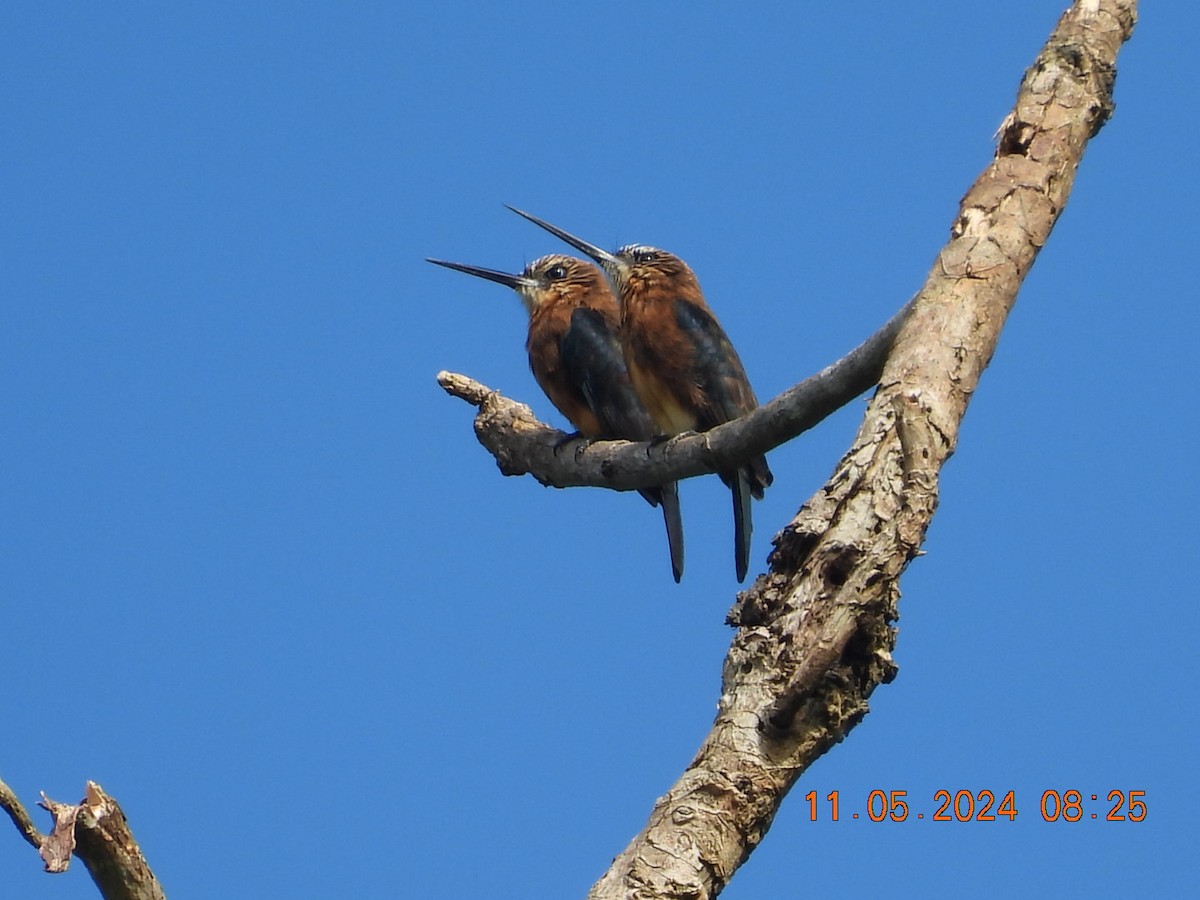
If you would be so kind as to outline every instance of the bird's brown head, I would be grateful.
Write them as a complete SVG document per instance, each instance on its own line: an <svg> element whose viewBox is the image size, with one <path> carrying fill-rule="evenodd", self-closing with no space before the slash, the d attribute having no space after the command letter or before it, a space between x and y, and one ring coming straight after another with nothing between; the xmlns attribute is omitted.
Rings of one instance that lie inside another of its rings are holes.
<svg viewBox="0 0 1200 900"><path fill-rule="evenodd" d="M518 293L527 311L531 315L540 307L564 301L576 305L596 305L606 301L615 303L603 274L598 267L587 261L560 254L551 254L533 261L519 274L515 274L431 258L429 262L505 285Z"/></svg>
<svg viewBox="0 0 1200 900"><path fill-rule="evenodd" d="M607 301L616 304L604 275L598 267L590 262L561 254L549 254L529 263L522 275L532 286L520 292L530 314L537 308L548 304L565 303L572 306L593 305Z"/></svg>
<svg viewBox="0 0 1200 900"><path fill-rule="evenodd" d="M680 258L668 252L651 246L630 244L621 248L614 254L623 264L617 284L623 297L627 292L644 295L648 292L667 291L676 296L699 297L701 293L698 281L689 266Z"/></svg>

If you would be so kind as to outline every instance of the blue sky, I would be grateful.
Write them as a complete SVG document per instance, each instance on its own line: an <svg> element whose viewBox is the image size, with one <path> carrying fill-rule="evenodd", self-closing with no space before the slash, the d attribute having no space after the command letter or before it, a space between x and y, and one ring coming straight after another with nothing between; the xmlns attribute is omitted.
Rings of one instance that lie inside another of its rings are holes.
<svg viewBox="0 0 1200 900"><path fill-rule="evenodd" d="M713 477L683 485L688 572L673 585L658 515L632 496L503 478L472 435L471 410L436 387L439 369L464 371L564 424L533 384L523 353L524 313L512 292L424 264L427 255L511 270L561 246L502 207L514 203L601 244L656 243L690 261L764 400L832 361L877 327L920 285L1029 65L1066 2L886 4L435 4L18 4L0 12L3 463L0 775L24 797L76 801L89 777L118 797L171 897L581 897L688 761L712 720L735 589L727 492ZM1161 892L1196 881L1195 668L1195 401L1187 367L1195 356L1196 69L1188 60L1200 15L1190 4L1150 4L1120 60L1116 115L1089 148L1069 206L1030 276L966 419L925 550L903 579L897 681L875 692L869 717L805 775L725 898L830 894L886 883L895 896ZM752 573L761 570L772 536L830 472L862 414L860 401L770 456L777 482L757 507ZM848 819L874 789L901 790L928 815L936 790L1016 791L1017 822L876 824ZM1043 790L1146 791L1146 822L1043 823L1037 809ZM52 880L7 825L0 829L0 882L11 897L95 897L82 868ZM844 820L808 822L804 793L837 790Z"/></svg>

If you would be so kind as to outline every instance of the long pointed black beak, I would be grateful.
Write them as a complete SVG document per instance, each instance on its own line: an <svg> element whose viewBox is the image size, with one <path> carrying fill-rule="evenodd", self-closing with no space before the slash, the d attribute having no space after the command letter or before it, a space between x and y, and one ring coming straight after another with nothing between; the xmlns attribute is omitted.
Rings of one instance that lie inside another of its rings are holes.
<svg viewBox="0 0 1200 900"><path fill-rule="evenodd" d="M437 265L489 280L519 291L523 287L528 287L537 284L534 280L521 275L511 274L496 270L431 258L426 258L426 261Z"/></svg>
<svg viewBox="0 0 1200 900"><path fill-rule="evenodd" d="M592 258L611 274L615 274L615 270L620 269L624 264L619 258L597 246L581 239L531 214L506 204L508 209L539 226Z"/></svg>

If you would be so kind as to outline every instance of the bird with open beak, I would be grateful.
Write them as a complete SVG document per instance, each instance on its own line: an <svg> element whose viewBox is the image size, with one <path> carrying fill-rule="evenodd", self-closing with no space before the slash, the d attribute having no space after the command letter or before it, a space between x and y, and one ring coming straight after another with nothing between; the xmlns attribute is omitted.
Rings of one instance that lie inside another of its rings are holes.
<svg viewBox="0 0 1200 900"><path fill-rule="evenodd" d="M526 349L533 377L553 404L585 438L596 440L622 439L642 442L657 436L658 430L634 389L618 335L619 327L619 306L602 272L592 262L554 253L531 262L520 275L435 259L427 261L501 284L517 291L529 315ZM680 582L684 564L683 530L676 482L639 491L652 505L661 506L666 527L673 577Z"/></svg>

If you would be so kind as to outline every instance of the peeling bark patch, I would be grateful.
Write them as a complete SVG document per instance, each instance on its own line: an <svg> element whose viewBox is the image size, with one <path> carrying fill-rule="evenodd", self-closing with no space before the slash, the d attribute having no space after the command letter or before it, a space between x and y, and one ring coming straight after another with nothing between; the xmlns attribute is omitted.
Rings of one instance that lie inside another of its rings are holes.
<svg viewBox="0 0 1200 900"><path fill-rule="evenodd" d="M76 845L75 824L82 807L55 802L44 795L40 805L52 813L54 820L54 826L43 842L40 852L45 865L45 871L52 873L61 873L67 871Z"/></svg>

